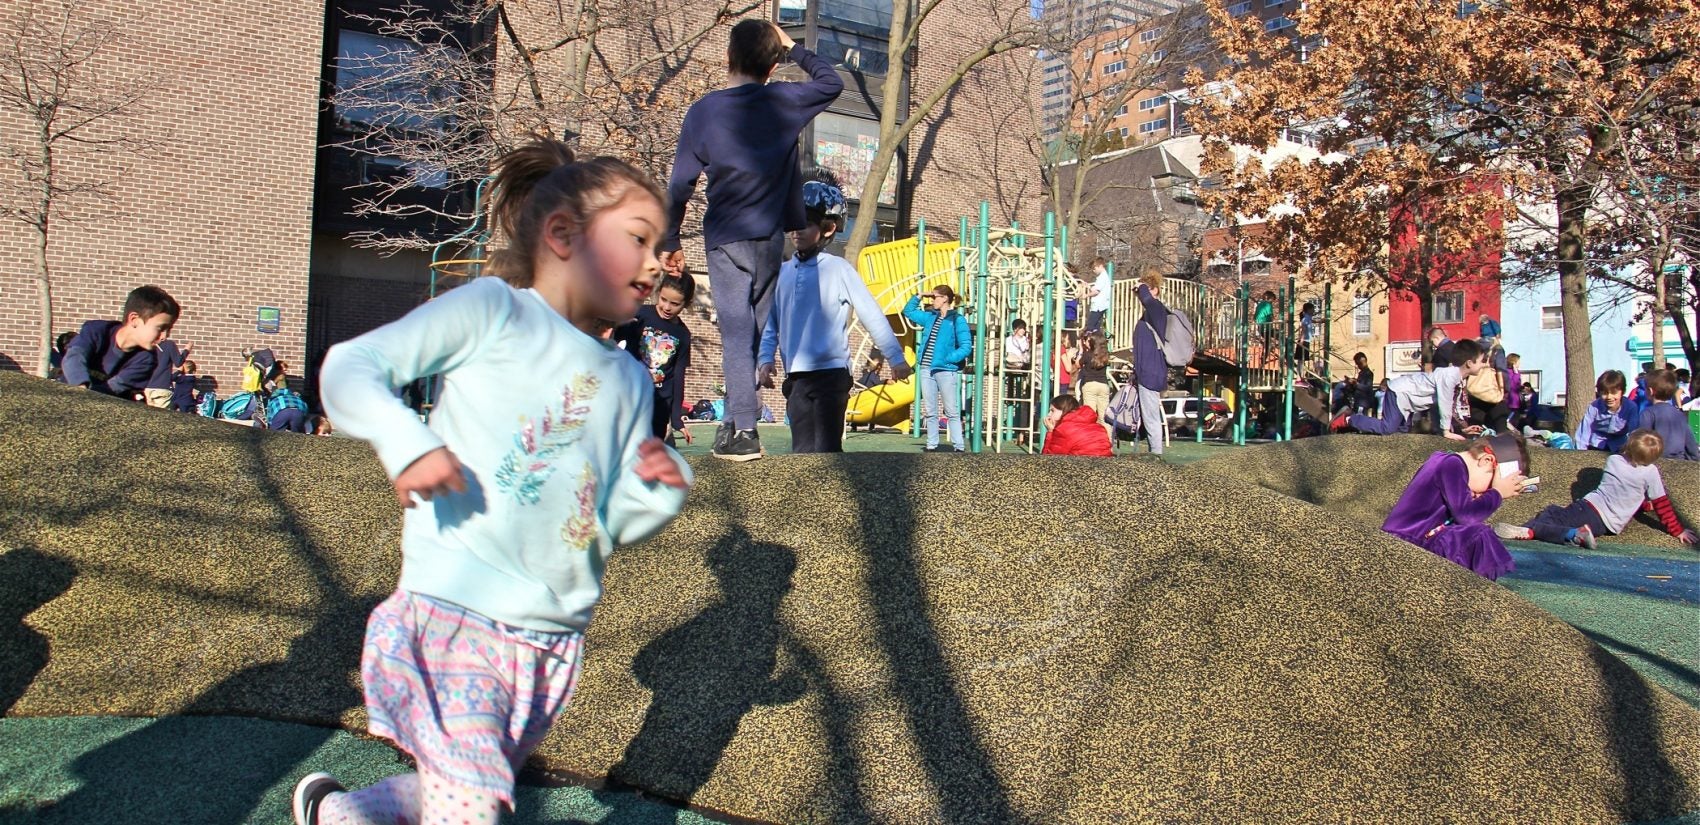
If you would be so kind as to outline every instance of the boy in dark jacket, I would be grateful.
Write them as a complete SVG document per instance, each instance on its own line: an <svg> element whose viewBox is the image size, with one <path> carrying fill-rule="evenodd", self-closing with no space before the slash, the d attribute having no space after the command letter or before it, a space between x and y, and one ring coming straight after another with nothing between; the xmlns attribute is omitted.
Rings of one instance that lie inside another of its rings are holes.
<svg viewBox="0 0 1700 825"><path fill-rule="evenodd" d="M727 386L727 423L716 436L713 452L717 457L744 460L763 454L755 427L761 407L755 384L755 359L783 256L783 233L806 227L798 146L800 132L839 95L844 85L831 64L790 39L774 22L743 20L732 29L728 51L729 87L708 93L692 105L684 118L668 190L670 205L662 264L675 274L684 267L678 234L699 176L706 172L708 206L702 221L710 287L714 295L722 342L722 368ZM811 76L803 83L767 83L777 62L787 55Z"/></svg>
<svg viewBox="0 0 1700 825"><path fill-rule="evenodd" d="M1652 402L1641 412L1639 426L1652 430L1661 437L1664 449L1662 457L1686 460L1700 460L1700 447L1697 443L1686 414L1673 403L1677 389L1677 379L1672 369L1656 370L1647 379L1648 393Z"/></svg>
<svg viewBox="0 0 1700 825"><path fill-rule="evenodd" d="M162 289L150 285L136 288L127 295L120 321L88 320L67 346L61 366L61 380L67 384L133 400L139 397L152 375L156 361L154 349L169 333L180 313L179 304Z"/></svg>
<svg viewBox="0 0 1700 825"><path fill-rule="evenodd" d="M1164 337L1167 332L1168 310L1155 293L1162 287L1162 274L1153 269L1143 273L1137 294L1143 308L1143 315L1135 334L1134 359L1134 375L1143 424L1152 454L1161 455L1164 451L1164 414L1161 401L1162 392L1167 388L1169 366L1162 348Z"/></svg>

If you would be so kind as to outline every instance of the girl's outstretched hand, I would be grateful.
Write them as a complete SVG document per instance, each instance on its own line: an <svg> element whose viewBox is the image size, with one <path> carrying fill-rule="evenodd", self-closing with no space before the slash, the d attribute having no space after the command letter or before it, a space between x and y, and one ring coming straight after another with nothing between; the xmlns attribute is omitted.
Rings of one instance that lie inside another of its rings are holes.
<svg viewBox="0 0 1700 825"><path fill-rule="evenodd" d="M682 471L661 440L657 438L651 438L639 445L639 462L634 469L638 477L647 482L656 482L677 488L687 487Z"/></svg>
<svg viewBox="0 0 1700 825"><path fill-rule="evenodd" d="M400 473L393 483L402 508L414 508L413 494L417 494L421 500L430 501L434 495L466 492L466 486L462 465L447 447L439 447L419 457Z"/></svg>

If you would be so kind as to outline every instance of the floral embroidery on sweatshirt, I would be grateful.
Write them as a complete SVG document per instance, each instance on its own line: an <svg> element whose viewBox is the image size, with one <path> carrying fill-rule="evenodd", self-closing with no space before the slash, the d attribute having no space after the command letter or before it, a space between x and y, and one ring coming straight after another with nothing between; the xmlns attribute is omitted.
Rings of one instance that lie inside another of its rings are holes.
<svg viewBox="0 0 1700 825"><path fill-rule="evenodd" d="M562 391L560 408L554 411L546 409L540 418L526 421L514 438L515 445L502 460L495 474L498 489L510 494L522 504L536 504L540 500L542 488L556 470L555 461L579 441L583 434L583 425L590 412L589 403L599 390L600 382L595 376L580 374Z"/></svg>
<svg viewBox="0 0 1700 825"><path fill-rule="evenodd" d="M572 548L580 550L588 550L594 545L597 537L596 506L598 485L590 464L586 462L578 480L577 509L575 514L563 524L560 532L562 540Z"/></svg>

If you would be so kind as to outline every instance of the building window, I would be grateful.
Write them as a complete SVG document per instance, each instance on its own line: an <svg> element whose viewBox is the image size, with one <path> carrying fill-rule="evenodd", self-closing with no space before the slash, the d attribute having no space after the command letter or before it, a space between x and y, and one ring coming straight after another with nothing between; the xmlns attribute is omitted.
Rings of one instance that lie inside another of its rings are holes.
<svg viewBox="0 0 1700 825"><path fill-rule="evenodd" d="M1464 322L1465 294L1460 290L1437 292L1433 297L1433 323L1438 324L1452 324Z"/></svg>
<svg viewBox="0 0 1700 825"><path fill-rule="evenodd" d="M782 24L804 24L807 0L779 0L779 16L778 21Z"/></svg>
<svg viewBox="0 0 1700 825"><path fill-rule="evenodd" d="M1540 329L1544 331L1559 330L1563 329L1562 309L1560 305L1548 305L1541 307Z"/></svg>
<svg viewBox="0 0 1700 825"><path fill-rule="evenodd" d="M1128 137L1129 133L1129 129L1126 127L1120 127L1118 130L1119 136L1124 139Z"/></svg>
<svg viewBox="0 0 1700 825"><path fill-rule="evenodd" d="M1161 36L1162 32L1161 28L1153 28L1140 32L1139 40L1142 44L1152 42L1156 40Z"/></svg>
<svg viewBox="0 0 1700 825"><path fill-rule="evenodd" d="M418 65L420 54L413 45L404 40L351 30L339 30L335 83L336 90L354 103L336 106L335 117L344 124L417 131L436 131L444 126L444 115L429 116L423 113L444 110L433 98L448 96L447 90L433 90L424 82L429 71Z"/></svg>
<svg viewBox="0 0 1700 825"><path fill-rule="evenodd" d="M1104 65L1103 72L1104 75L1110 75L1118 73L1125 69L1125 60L1117 60L1117 61Z"/></svg>
<svg viewBox="0 0 1700 825"><path fill-rule="evenodd" d="M814 121L814 160L817 166L827 169L835 175L842 185L858 188L868 175L879 146L879 127L876 121L823 111ZM896 184L895 163L887 174L880 191L879 203L889 205L896 205Z"/></svg>
<svg viewBox="0 0 1700 825"><path fill-rule="evenodd" d="M1372 315L1373 309L1370 296L1358 296L1353 306L1353 334L1357 336L1368 336L1372 334Z"/></svg>
<svg viewBox="0 0 1700 825"><path fill-rule="evenodd" d="M881 0L818 0L818 26L878 38L890 37L892 3Z"/></svg>
<svg viewBox="0 0 1700 825"><path fill-rule="evenodd" d="M1162 96L1158 96L1138 102L1138 111L1145 112L1158 108L1165 102L1166 98Z"/></svg>
<svg viewBox="0 0 1700 825"><path fill-rule="evenodd" d="M1165 58L1168 54L1167 50L1158 49L1149 53L1147 57L1147 63L1152 65L1156 64Z"/></svg>
<svg viewBox="0 0 1700 825"><path fill-rule="evenodd" d="M1284 16L1280 16L1266 21L1265 26L1266 32L1278 32L1297 25L1294 21Z"/></svg>
<svg viewBox="0 0 1700 825"><path fill-rule="evenodd" d="M1124 103L1119 107L1114 116L1118 118L1126 116L1129 110L1127 104Z"/></svg>
<svg viewBox="0 0 1700 825"><path fill-rule="evenodd" d="M852 72L880 75L885 75L889 65L886 40L822 28L818 32L817 53L836 66Z"/></svg>
<svg viewBox="0 0 1700 825"><path fill-rule="evenodd" d="M1142 134L1147 134L1167 128L1169 121L1166 117L1160 119L1151 121L1140 125L1138 130Z"/></svg>
<svg viewBox="0 0 1700 825"><path fill-rule="evenodd" d="M1253 5L1252 0L1243 0L1230 6L1227 10L1231 17L1237 17L1243 15L1252 11Z"/></svg>

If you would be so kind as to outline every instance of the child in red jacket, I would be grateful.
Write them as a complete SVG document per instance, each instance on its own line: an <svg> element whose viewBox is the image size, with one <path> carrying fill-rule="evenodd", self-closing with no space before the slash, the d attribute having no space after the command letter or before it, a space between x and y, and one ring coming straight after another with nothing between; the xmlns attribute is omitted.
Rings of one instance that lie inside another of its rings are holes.
<svg viewBox="0 0 1700 825"><path fill-rule="evenodd" d="M1111 445L1104 427L1093 409L1085 406L1073 395L1059 395L1050 402L1050 410L1044 422L1049 431L1042 454L1053 455L1075 455L1108 457L1112 455Z"/></svg>

